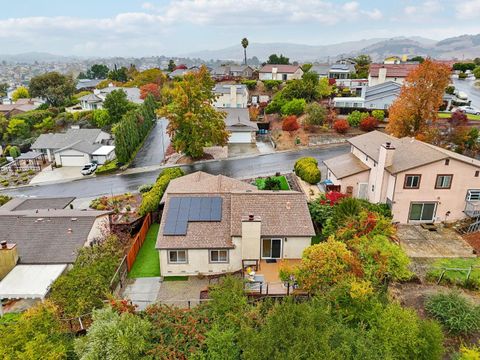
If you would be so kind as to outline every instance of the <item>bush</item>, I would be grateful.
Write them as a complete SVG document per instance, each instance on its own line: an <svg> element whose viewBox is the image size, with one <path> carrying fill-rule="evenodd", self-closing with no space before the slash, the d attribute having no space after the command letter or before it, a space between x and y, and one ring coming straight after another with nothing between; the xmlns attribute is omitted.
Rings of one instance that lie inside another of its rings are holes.
<svg viewBox="0 0 480 360"><path fill-rule="evenodd" d="M138 191L143 194L144 193L146 193L152 189L154 184L144 184L142 185L138 188Z"/></svg>
<svg viewBox="0 0 480 360"><path fill-rule="evenodd" d="M385 112L382 110L373 110L371 114L373 117L379 121L383 121L385 118Z"/></svg>
<svg viewBox="0 0 480 360"><path fill-rule="evenodd" d="M109 161L98 167L97 171L96 169L96 174L98 175L111 173L116 171L118 169L118 165L116 160L111 160L113 161Z"/></svg>
<svg viewBox="0 0 480 360"><path fill-rule="evenodd" d="M292 115L284 118L282 124L282 130L285 131L294 131L299 129L300 127L297 120L297 116L293 115Z"/></svg>
<svg viewBox="0 0 480 360"><path fill-rule="evenodd" d="M169 168L162 171L157 178L156 182L153 186L151 190L143 194L142 201L138 211L141 216L143 216L150 212L157 211L160 205L161 199L170 181L176 178L183 176L184 174L183 170L178 167L173 168Z"/></svg>
<svg viewBox="0 0 480 360"><path fill-rule="evenodd" d="M265 180L264 190L280 190L281 188L281 183L279 179L277 178L271 177L267 177Z"/></svg>
<svg viewBox="0 0 480 360"><path fill-rule="evenodd" d="M301 115L304 111L306 105L306 101L303 99L292 99L284 104L281 108L281 114L284 115L297 115L297 116Z"/></svg>
<svg viewBox="0 0 480 360"><path fill-rule="evenodd" d="M425 304L425 308L428 313L437 320L450 332L454 334L470 334L479 330L480 330L480 308L473 305L465 298L456 292L452 292L448 294L437 294L428 298Z"/></svg>
<svg viewBox="0 0 480 360"><path fill-rule="evenodd" d="M360 123L360 129L363 131L369 132L375 130L378 125L378 120L372 116L371 116L364 118Z"/></svg>
<svg viewBox="0 0 480 360"><path fill-rule="evenodd" d="M333 127L337 133L343 134L347 132L349 128L349 123L345 120L341 119L334 121Z"/></svg>
<svg viewBox="0 0 480 360"><path fill-rule="evenodd" d="M458 76L459 79L465 79L467 78L467 74L465 72L461 72Z"/></svg>
<svg viewBox="0 0 480 360"><path fill-rule="evenodd" d="M7 203L7 202L11 200L11 197L10 197L6 195L0 195L0 206L2 206Z"/></svg>
<svg viewBox="0 0 480 360"><path fill-rule="evenodd" d="M16 158L20 156L21 154L20 149L16 146L10 146L9 150L9 154L12 158Z"/></svg>
<svg viewBox="0 0 480 360"><path fill-rule="evenodd" d="M245 85L246 85L249 90L253 90L255 89L257 85L257 81L255 80L243 80L241 83Z"/></svg>
<svg viewBox="0 0 480 360"><path fill-rule="evenodd" d="M280 112L282 107L287 101L281 95L281 93L277 93L273 98L271 102L266 106L265 111L267 114L278 113Z"/></svg>
<svg viewBox="0 0 480 360"><path fill-rule="evenodd" d="M274 88L278 88L279 86L282 82L281 80L263 80L263 82L265 86L266 89L270 91L274 89Z"/></svg>
<svg viewBox="0 0 480 360"><path fill-rule="evenodd" d="M306 116L305 123L312 126L313 125L323 125L325 121L327 115L327 111L324 107L319 104L314 102L307 105L305 109Z"/></svg>
<svg viewBox="0 0 480 360"><path fill-rule="evenodd" d="M347 116L347 119L349 126L354 127L355 127L359 126L362 120L369 116L369 114L365 112L361 112L357 110L355 110Z"/></svg>
<svg viewBox="0 0 480 360"><path fill-rule="evenodd" d="M298 159L294 166L294 170L297 176L298 176L303 180L311 184L317 184L321 179L321 173L318 167L318 163L315 158L307 157Z"/></svg>

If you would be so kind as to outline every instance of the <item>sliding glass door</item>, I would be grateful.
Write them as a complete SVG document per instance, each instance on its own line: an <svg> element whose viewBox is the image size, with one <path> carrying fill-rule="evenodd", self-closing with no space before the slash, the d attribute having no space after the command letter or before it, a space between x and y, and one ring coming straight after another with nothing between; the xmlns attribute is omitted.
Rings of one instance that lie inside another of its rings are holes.
<svg viewBox="0 0 480 360"><path fill-rule="evenodd" d="M262 239L262 258L269 258L276 259L281 258L282 244L282 239Z"/></svg>
<svg viewBox="0 0 480 360"><path fill-rule="evenodd" d="M415 203L411 203L410 207L409 218L410 221L433 222L435 218L436 210L437 203L433 202L419 202Z"/></svg>

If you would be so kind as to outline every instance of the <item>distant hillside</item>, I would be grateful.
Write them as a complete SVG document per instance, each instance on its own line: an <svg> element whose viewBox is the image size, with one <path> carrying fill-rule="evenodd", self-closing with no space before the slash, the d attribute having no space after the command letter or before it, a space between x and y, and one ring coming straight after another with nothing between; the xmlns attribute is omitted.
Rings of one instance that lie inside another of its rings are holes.
<svg viewBox="0 0 480 360"><path fill-rule="evenodd" d="M23 63L30 64L36 62L69 62L78 58L74 57L61 56L48 53L40 52L27 52L29 53L13 54L0 54L0 61L4 61L18 63Z"/></svg>

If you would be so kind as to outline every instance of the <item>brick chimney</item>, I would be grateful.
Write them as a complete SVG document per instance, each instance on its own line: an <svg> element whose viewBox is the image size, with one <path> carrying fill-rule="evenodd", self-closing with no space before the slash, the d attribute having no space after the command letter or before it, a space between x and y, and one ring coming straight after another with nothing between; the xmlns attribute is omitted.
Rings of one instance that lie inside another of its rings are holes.
<svg viewBox="0 0 480 360"><path fill-rule="evenodd" d="M0 280L4 278L16 265L18 261L18 253L16 244L8 243L5 240L0 242Z"/></svg>
<svg viewBox="0 0 480 360"><path fill-rule="evenodd" d="M242 259L260 259L261 237L261 218L253 214L249 214L248 216L242 218L242 225L241 232L242 236L241 240L242 252Z"/></svg>

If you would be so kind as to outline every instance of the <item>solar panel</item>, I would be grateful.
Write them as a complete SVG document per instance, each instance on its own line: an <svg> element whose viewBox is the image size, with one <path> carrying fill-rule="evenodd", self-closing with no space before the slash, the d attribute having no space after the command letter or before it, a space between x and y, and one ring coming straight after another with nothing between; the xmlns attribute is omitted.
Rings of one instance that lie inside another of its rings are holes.
<svg viewBox="0 0 480 360"><path fill-rule="evenodd" d="M168 208L166 212L166 219L163 231L163 235L186 235L188 226L188 222L200 222L221 221L222 215L222 205L223 199L220 197L172 197L169 202Z"/></svg>

